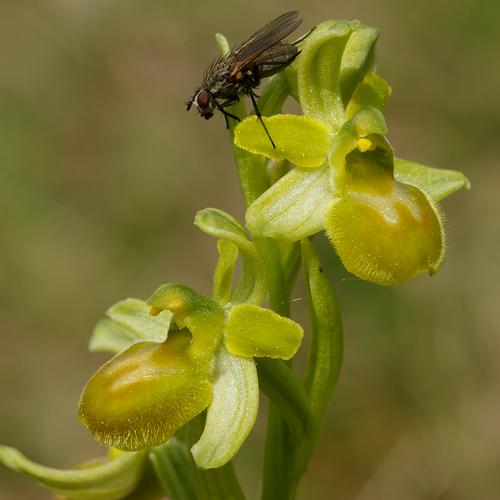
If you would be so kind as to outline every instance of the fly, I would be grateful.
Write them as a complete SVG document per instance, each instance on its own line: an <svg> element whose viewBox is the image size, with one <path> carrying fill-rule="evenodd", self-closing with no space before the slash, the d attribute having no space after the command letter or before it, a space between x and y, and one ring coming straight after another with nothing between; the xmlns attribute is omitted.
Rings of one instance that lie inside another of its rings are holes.
<svg viewBox="0 0 500 500"><path fill-rule="evenodd" d="M288 65L297 57L300 52L296 45L282 41L299 27L302 21L298 16L298 11L289 11L276 18L255 33L246 41L232 48L227 54L217 57L208 68L204 75L202 83L187 104L187 111L194 105L204 119L211 119L216 108L223 113L228 129L228 117L240 121L238 117L228 112L226 108L238 102L241 94L250 96L255 113L263 127L273 147L277 148L263 120L256 102L257 95L254 91L260 84L262 78L272 76Z"/></svg>

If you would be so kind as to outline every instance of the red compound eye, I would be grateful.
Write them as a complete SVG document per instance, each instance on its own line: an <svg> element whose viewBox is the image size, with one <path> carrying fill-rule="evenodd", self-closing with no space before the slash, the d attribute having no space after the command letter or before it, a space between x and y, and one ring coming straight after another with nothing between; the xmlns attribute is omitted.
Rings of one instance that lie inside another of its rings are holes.
<svg viewBox="0 0 500 500"><path fill-rule="evenodd" d="M197 94L196 98L196 102L197 106L201 109L206 108L208 108L210 103L210 95L206 90L202 90Z"/></svg>

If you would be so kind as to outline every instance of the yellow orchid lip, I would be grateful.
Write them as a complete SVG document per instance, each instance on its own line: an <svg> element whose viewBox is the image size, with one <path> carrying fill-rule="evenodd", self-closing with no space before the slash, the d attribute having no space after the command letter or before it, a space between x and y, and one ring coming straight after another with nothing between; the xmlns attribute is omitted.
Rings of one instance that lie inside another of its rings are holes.
<svg viewBox="0 0 500 500"><path fill-rule="evenodd" d="M98 441L118 449L132 451L162 444L175 434L178 429L208 408L205 431L193 451L198 466L207 468L218 467L230 460L239 449L255 422L258 406L258 381L253 356L261 356L288 359L298 350L302 337L302 328L295 322L254 304L221 305L185 286L176 284L167 284L159 287L147 302L131 299L120 302L108 310L109 320L96 331L96 346L117 348L118 354L105 364L91 377L81 395L78 413L80 419ZM180 310L184 327L179 327L176 314ZM122 339L125 326L129 336ZM176 324L169 328L171 318ZM111 340L118 335L118 343Z"/></svg>

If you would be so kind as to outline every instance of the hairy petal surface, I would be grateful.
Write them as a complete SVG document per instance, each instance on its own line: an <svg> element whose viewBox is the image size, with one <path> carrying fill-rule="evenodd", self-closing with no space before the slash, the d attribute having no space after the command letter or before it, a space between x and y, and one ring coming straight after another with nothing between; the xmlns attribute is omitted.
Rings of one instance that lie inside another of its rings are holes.
<svg viewBox="0 0 500 500"><path fill-rule="evenodd" d="M177 429L203 411L211 401L211 367L209 362L198 358L194 362L190 355L191 337L187 331L171 332L167 341L160 344L145 342L135 344L103 365L91 378L84 389L80 400L78 412L79 418L99 442L123 450L135 450L161 444L174 434Z"/></svg>

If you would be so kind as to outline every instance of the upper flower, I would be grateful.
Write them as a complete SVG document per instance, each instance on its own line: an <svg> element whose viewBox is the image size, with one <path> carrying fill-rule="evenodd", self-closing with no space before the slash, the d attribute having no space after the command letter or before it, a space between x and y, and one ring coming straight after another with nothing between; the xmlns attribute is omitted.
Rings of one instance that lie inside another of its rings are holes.
<svg viewBox="0 0 500 500"><path fill-rule="evenodd" d="M266 124L276 144L276 149L271 148L254 116L248 118L237 126L235 136L236 145L249 151L277 160L287 160L296 165L249 206L246 217L247 225L255 236L264 236L291 241L297 241L324 229L346 268L361 278L380 284L395 284L403 282L422 272L435 273L444 258L445 242L442 220L437 201L469 183L460 172L434 169L395 158L386 137L387 131L383 111L391 90L383 79L374 73L374 46L378 36L378 31L357 22L331 21L319 25L304 42L300 57L285 73L289 92L300 104L305 116L277 115L266 118Z"/></svg>

